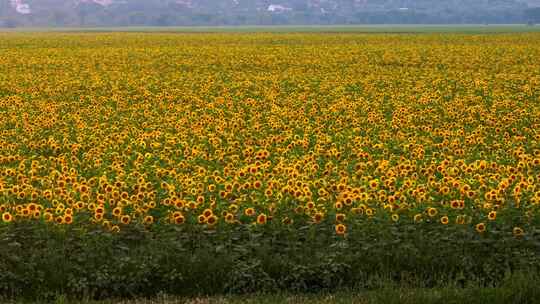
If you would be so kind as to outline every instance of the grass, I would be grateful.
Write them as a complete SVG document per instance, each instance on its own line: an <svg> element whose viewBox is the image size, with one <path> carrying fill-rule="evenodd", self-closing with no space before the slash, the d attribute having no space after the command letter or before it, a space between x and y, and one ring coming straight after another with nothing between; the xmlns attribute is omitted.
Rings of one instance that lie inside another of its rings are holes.
<svg viewBox="0 0 540 304"><path fill-rule="evenodd" d="M67 303L82 304L279 304L283 303L314 304L347 303L370 304L414 303L433 304L441 303L450 304L458 303L481 304L485 303L496 304L518 304L533 303L540 296L540 292L533 289L527 291L513 290L506 288L468 288L464 289L452 288L422 289L390 288L386 288L374 291L345 292L310 294L260 294L186 298L173 297L164 295L151 299L114 300L94 301L71 301L64 297L58 297L52 304L63 304ZM25 302L7 302L12 304Z"/></svg>
<svg viewBox="0 0 540 304"><path fill-rule="evenodd" d="M529 275L524 273L516 273L507 277L503 283L496 287L481 287L474 285L459 287L454 283L449 283L446 287L426 288L417 288L404 285L400 286L394 283L386 283L383 287L372 290L345 290L307 294L275 293L267 293L242 295L204 296L187 298L163 295L150 299L139 298L135 299L111 299L99 301L72 301L63 296L59 296L51 304L64 304L68 303L81 304L221 304L276 304L287 303L310 304L350 303L367 304L391 304L395 303L406 304L411 303L436 304L440 303L451 304L465 303L472 304L516 304L537 303L540 298L540 289L536 288L537 283L536 276ZM44 303L43 301L35 302L4 301L0 298L0 303L15 304Z"/></svg>
<svg viewBox="0 0 540 304"><path fill-rule="evenodd" d="M531 32L540 32L540 26L530 26L517 24L509 25L411 25L407 25L394 24L390 25L313 25L283 26L190 26L168 27L135 26L133 27L70 27L32 28L0 29L0 31L11 32L167 32L190 33L232 33L236 32L245 33L266 32L285 33L289 32L320 33L427 33L469 33L473 34L490 33L508 33Z"/></svg>

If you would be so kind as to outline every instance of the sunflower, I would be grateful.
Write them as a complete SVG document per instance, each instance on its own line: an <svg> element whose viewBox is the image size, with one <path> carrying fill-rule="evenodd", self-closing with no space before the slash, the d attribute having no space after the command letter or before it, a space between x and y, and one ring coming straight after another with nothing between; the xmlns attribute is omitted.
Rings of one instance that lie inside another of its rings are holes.
<svg viewBox="0 0 540 304"><path fill-rule="evenodd" d="M479 223L475 226L475 230L479 233L481 233L485 232L486 228L486 225L483 223Z"/></svg>
<svg viewBox="0 0 540 304"><path fill-rule="evenodd" d="M282 219L282 223L286 225L290 225L293 224L294 221L292 221L294 220L288 217L286 217Z"/></svg>
<svg viewBox="0 0 540 304"><path fill-rule="evenodd" d="M320 212L318 212L314 214L312 218L314 223L319 223L323 220L324 216L324 214Z"/></svg>
<svg viewBox="0 0 540 304"><path fill-rule="evenodd" d="M103 218L103 213L94 213L94 219L97 221L101 221Z"/></svg>
<svg viewBox="0 0 540 304"><path fill-rule="evenodd" d="M104 214L105 209L104 208L104 207L100 205L101 206L97 206L94 210L95 213L98 214Z"/></svg>
<svg viewBox="0 0 540 304"><path fill-rule="evenodd" d="M524 234L524 230L522 228L518 227L514 227L513 230L513 235L518 238L523 236Z"/></svg>
<svg viewBox="0 0 540 304"><path fill-rule="evenodd" d="M213 215L213 211L210 209L205 209L203 212L204 217L207 218L208 218Z"/></svg>
<svg viewBox="0 0 540 304"><path fill-rule="evenodd" d="M497 215L496 211L491 211L490 213L489 211L488 218L488 219L492 221L496 219Z"/></svg>
<svg viewBox="0 0 540 304"><path fill-rule="evenodd" d="M53 214L49 212L45 212L43 215L43 217L46 222L50 222L54 220L54 218Z"/></svg>
<svg viewBox="0 0 540 304"><path fill-rule="evenodd" d="M7 223L12 222L13 218L13 216L8 212L6 212L2 214L2 218L3 222Z"/></svg>
<svg viewBox="0 0 540 304"><path fill-rule="evenodd" d="M120 216L122 213L122 208L120 207L115 207L112 212L113 215L116 216Z"/></svg>
<svg viewBox="0 0 540 304"><path fill-rule="evenodd" d="M61 216L59 216L55 218L55 222L58 224L63 224L64 222L64 218Z"/></svg>
<svg viewBox="0 0 540 304"><path fill-rule="evenodd" d="M24 199L26 195L25 192L20 192L17 194L17 198L22 200L23 199Z"/></svg>
<svg viewBox="0 0 540 304"><path fill-rule="evenodd" d="M131 217L128 215L125 215L121 216L120 220L122 224L127 225L131 222Z"/></svg>
<svg viewBox="0 0 540 304"><path fill-rule="evenodd" d="M214 215L209 216L206 220L206 223L211 226L212 226L216 224L218 220L218 217Z"/></svg>
<svg viewBox="0 0 540 304"><path fill-rule="evenodd" d="M255 212L254 208L250 207L244 210L244 214L247 216L252 216L256 213Z"/></svg>
<svg viewBox="0 0 540 304"><path fill-rule="evenodd" d="M440 219L441 224L446 225L449 223L449 219L448 216L442 216Z"/></svg>
<svg viewBox="0 0 540 304"><path fill-rule="evenodd" d="M150 225L148 224L153 224L154 221L154 217L152 215L148 215L144 217L144 224Z"/></svg>
<svg viewBox="0 0 540 304"><path fill-rule="evenodd" d="M456 224L461 225L465 224L465 216L463 215L458 215L456 218Z"/></svg>
<svg viewBox="0 0 540 304"><path fill-rule="evenodd" d="M79 210L83 209L85 204L83 203L85 202L79 201L75 204L74 208L78 210Z"/></svg>
<svg viewBox="0 0 540 304"><path fill-rule="evenodd" d="M438 211L436 208L431 207L427 209L427 213L429 215L427 216L434 217L437 215Z"/></svg>
<svg viewBox="0 0 540 304"><path fill-rule="evenodd" d="M266 224L268 219L266 214L262 213L258 215L257 220L257 224L263 225Z"/></svg>
<svg viewBox="0 0 540 304"><path fill-rule="evenodd" d="M444 195L446 195L450 192L450 188L446 186L444 186L440 189L440 193Z"/></svg>
<svg viewBox="0 0 540 304"><path fill-rule="evenodd" d="M391 215L391 218L393 222L398 222L399 220L399 215L395 213Z"/></svg>
<svg viewBox="0 0 540 304"><path fill-rule="evenodd" d="M234 219L234 215L232 213L226 212L224 216L226 222L229 223L233 223L235 218Z"/></svg>
<svg viewBox="0 0 540 304"><path fill-rule="evenodd" d="M29 203L31 204L28 204L28 210L33 211L35 211L37 209L37 205L33 203Z"/></svg>
<svg viewBox="0 0 540 304"><path fill-rule="evenodd" d="M238 205L234 204L232 204L228 206L229 211L233 213L236 213L237 212L239 208Z"/></svg>
<svg viewBox="0 0 540 304"><path fill-rule="evenodd" d="M65 224L69 224L68 225L73 223L73 218L71 214L66 214L67 215L64 215L63 221Z"/></svg>
<svg viewBox="0 0 540 304"><path fill-rule="evenodd" d="M362 208L354 207L356 208L351 208L351 211L353 214L360 215L364 213L364 209Z"/></svg>
<svg viewBox="0 0 540 304"><path fill-rule="evenodd" d="M346 215L342 213L337 213L335 217L336 221L339 222L344 222L346 218Z"/></svg>
<svg viewBox="0 0 540 304"><path fill-rule="evenodd" d="M185 218L184 216L180 214L181 215L179 215L175 217L174 216L174 220L175 224L183 224L185 222Z"/></svg>
<svg viewBox="0 0 540 304"><path fill-rule="evenodd" d="M336 234L340 235L344 235L346 233L347 227L343 224L338 224L335 226L335 230Z"/></svg>

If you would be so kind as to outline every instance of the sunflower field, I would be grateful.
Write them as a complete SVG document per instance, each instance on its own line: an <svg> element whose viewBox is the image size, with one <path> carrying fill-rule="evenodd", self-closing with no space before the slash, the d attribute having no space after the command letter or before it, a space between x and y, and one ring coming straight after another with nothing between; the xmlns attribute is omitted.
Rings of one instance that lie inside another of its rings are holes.
<svg viewBox="0 0 540 304"><path fill-rule="evenodd" d="M419 34L229 33L223 34L139 33L1 33L0 42L0 295L50 298L59 293L92 297L150 295L160 292L179 294L268 291L281 289L306 291L347 287L375 288L385 280L432 287L442 282L495 284L511 273L540 271L540 34Z"/></svg>

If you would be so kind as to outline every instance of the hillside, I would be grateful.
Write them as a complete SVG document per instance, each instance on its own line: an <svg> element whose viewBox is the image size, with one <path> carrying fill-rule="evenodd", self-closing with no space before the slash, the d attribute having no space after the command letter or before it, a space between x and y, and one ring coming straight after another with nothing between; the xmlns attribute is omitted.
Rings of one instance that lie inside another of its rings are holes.
<svg viewBox="0 0 540 304"><path fill-rule="evenodd" d="M456 0L445 1L439 0L67 0L0 0L0 25L9 26L105 26L150 25L164 26L171 25L203 25L288 24L336 24L359 23L523 23L529 21L526 12L530 8L540 6L540 0L480 0L476 1Z"/></svg>

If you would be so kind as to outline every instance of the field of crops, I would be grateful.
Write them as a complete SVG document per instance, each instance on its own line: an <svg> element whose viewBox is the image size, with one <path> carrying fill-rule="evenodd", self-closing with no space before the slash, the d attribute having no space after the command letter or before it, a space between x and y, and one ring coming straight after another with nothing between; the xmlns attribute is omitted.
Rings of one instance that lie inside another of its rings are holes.
<svg viewBox="0 0 540 304"><path fill-rule="evenodd" d="M540 35L535 33L476 35L454 34L311 34L223 33L219 34L139 33L1 33L0 39L0 292L6 296L36 293L43 296L65 293L94 296L148 294L163 290L172 293L211 293L278 289L306 290L347 286L376 287L379 278L434 285L443 280L489 284L515 271L538 271L540 260Z"/></svg>

